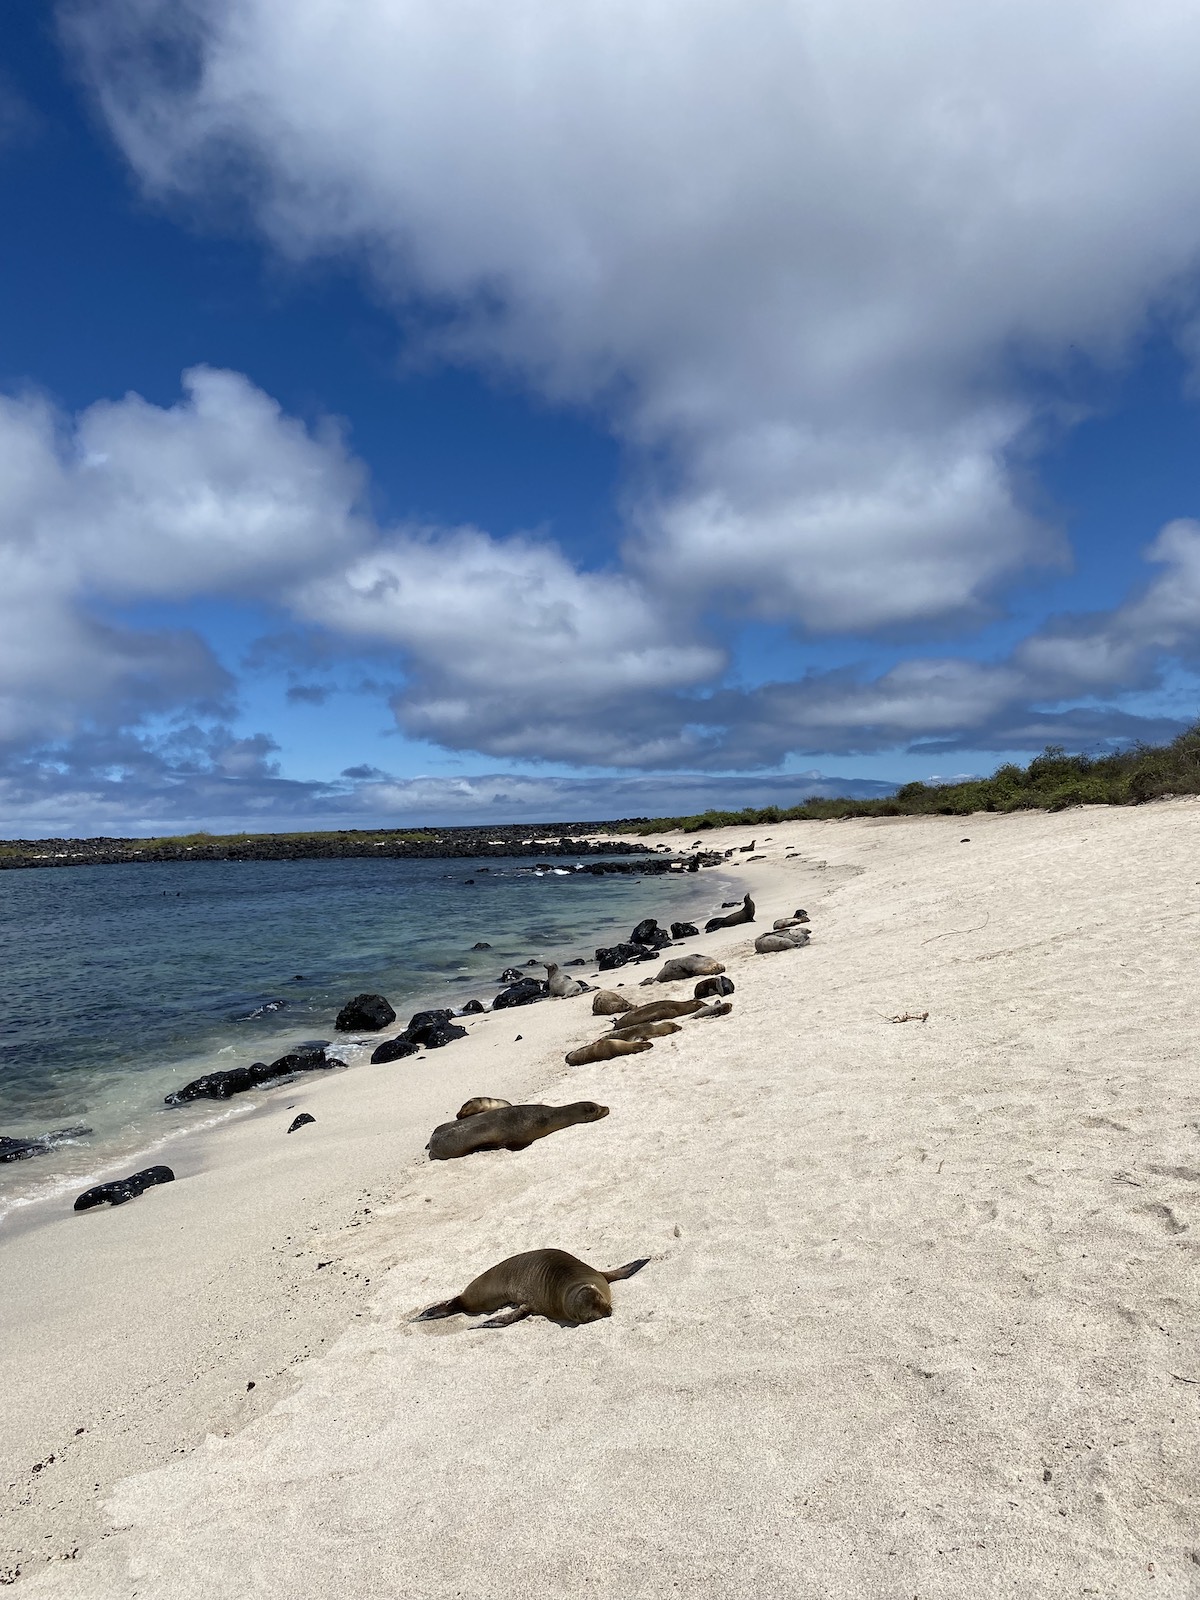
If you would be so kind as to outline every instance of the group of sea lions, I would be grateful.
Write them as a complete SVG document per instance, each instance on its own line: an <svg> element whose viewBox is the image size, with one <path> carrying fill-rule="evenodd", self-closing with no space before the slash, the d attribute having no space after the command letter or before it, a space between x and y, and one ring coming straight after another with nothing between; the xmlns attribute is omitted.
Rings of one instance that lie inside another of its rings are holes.
<svg viewBox="0 0 1200 1600"><path fill-rule="evenodd" d="M527 1251L501 1262L473 1280L460 1294L426 1308L415 1320L426 1321L458 1315L487 1315L482 1328L504 1328L534 1313L570 1325L612 1316L611 1282L627 1279L649 1263L646 1257L604 1272L559 1249ZM715 958L693 954L667 961L647 984L697 978L692 999L652 1001L638 1006L614 990L600 989L593 994L592 1015L613 1018L609 1033L565 1054L569 1067L604 1061L652 1049L652 1040L680 1031L680 1019L700 1020L730 1014L734 985ZM447 1160L486 1150L523 1150L536 1140L576 1124L600 1120L609 1115L609 1107L588 1100L564 1106L515 1105L503 1100L477 1096L462 1105L455 1120L435 1128L428 1145L431 1160ZM777 919L771 932L755 940L760 954L799 947L808 942L807 913L798 910L792 917ZM584 992L587 986L565 976L554 963L546 963L550 995L564 999ZM709 919L705 932L753 922L756 908L750 894L731 915Z"/></svg>

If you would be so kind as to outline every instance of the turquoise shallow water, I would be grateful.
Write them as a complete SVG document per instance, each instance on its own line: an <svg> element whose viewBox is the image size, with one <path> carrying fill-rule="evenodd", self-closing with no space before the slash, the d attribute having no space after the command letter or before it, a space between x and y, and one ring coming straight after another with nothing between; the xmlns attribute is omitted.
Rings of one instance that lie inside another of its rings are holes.
<svg viewBox="0 0 1200 1600"><path fill-rule="evenodd" d="M392 1002L402 1027L410 1012L426 1004L462 1006L469 998L491 999L503 969L536 958L564 961L622 937L646 914L665 922L708 914L726 886L712 874L598 877L569 871L570 857L540 875L530 860L339 860L147 864L0 873L0 1134L29 1136L79 1123L92 1128L90 1136L29 1160L0 1164L0 1213L45 1191L48 1184L195 1126L239 1114L260 1095L173 1109L162 1106L163 1094L207 1070L273 1058L301 1038L332 1039L335 1012L354 992L380 992Z"/></svg>

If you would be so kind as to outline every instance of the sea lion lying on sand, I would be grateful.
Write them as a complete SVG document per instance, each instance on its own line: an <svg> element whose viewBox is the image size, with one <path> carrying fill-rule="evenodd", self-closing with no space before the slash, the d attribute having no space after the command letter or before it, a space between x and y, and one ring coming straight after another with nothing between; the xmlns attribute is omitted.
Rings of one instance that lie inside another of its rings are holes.
<svg viewBox="0 0 1200 1600"><path fill-rule="evenodd" d="M755 950L759 953L781 953L791 949L801 948L809 942L810 934L808 929L793 929L761 934L755 941Z"/></svg>
<svg viewBox="0 0 1200 1600"><path fill-rule="evenodd" d="M616 1269L601 1272L564 1251L551 1249L525 1252L507 1259L477 1277L457 1297L429 1306L414 1321L436 1320L459 1314L476 1315L512 1308L480 1325L486 1328L506 1327L532 1314L575 1325L612 1316L610 1283L629 1278L648 1264L650 1258L641 1258Z"/></svg>
<svg viewBox="0 0 1200 1600"><path fill-rule="evenodd" d="M680 1024L667 1020L638 1024L631 1026L615 1026L607 1037L617 1039L649 1039L667 1036L682 1031Z"/></svg>
<svg viewBox="0 0 1200 1600"><path fill-rule="evenodd" d="M744 896L742 907L724 917L716 917L709 919L705 926L706 933L729 927L733 927L754 921L755 905L749 893Z"/></svg>
<svg viewBox="0 0 1200 1600"><path fill-rule="evenodd" d="M606 1037L573 1050L564 1057L568 1066L578 1066L611 1059L620 1056L638 1053L653 1048L649 1041Z"/></svg>
<svg viewBox="0 0 1200 1600"><path fill-rule="evenodd" d="M592 1005L592 1013L596 1016L607 1016L629 1011L633 1009L633 1003L623 996L612 990L599 989L594 995Z"/></svg>
<svg viewBox="0 0 1200 1600"><path fill-rule="evenodd" d="M575 1124L599 1120L609 1114L609 1108L594 1102L579 1102L564 1106L532 1105L510 1105L477 1113L442 1125L435 1129L427 1146L431 1160L447 1160L486 1150L522 1150L538 1139Z"/></svg>
<svg viewBox="0 0 1200 1600"><path fill-rule="evenodd" d="M614 1028L624 1029L642 1024L664 1020L670 1020L691 1015L702 1009L703 1001L694 1000L662 1000L645 1004L632 1010L613 1024Z"/></svg>
<svg viewBox="0 0 1200 1600"><path fill-rule="evenodd" d="M721 962L710 956L699 954L689 954L679 958L673 958L667 961L653 979L644 980L645 983L660 983L720 974L726 970Z"/></svg>
<svg viewBox="0 0 1200 1600"><path fill-rule="evenodd" d="M509 1107L512 1103L504 1099L480 1096L467 1100L456 1114L458 1119L462 1119L486 1112Z"/></svg>
<svg viewBox="0 0 1200 1600"><path fill-rule="evenodd" d="M730 1014L733 1009L732 1004L727 1001L719 1001L706 1006L694 1013L691 1020L698 1020L723 1016Z"/></svg>

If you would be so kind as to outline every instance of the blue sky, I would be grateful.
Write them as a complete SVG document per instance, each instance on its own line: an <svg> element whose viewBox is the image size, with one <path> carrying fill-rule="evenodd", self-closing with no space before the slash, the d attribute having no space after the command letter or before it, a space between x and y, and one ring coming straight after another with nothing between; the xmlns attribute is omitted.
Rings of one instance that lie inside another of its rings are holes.
<svg viewBox="0 0 1200 1600"><path fill-rule="evenodd" d="M349 12L324 0L78 0L64 6L9 0L0 79L0 834L635 815L982 771L1053 742L1090 749L1167 736L1195 718L1200 565L1196 455L1200 359L1199 18L1181 3L1148 20L1133 0L993 0L965 13L949 0L780 0L753 13L726 0L480 7L471 0L364 0Z"/></svg>

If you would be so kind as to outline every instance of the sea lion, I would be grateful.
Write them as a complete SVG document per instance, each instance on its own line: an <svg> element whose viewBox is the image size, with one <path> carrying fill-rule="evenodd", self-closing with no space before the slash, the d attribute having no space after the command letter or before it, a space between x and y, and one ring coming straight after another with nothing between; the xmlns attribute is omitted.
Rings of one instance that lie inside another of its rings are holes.
<svg viewBox="0 0 1200 1600"><path fill-rule="evenodd" d="M730 1014L733 1009L732 1004L726 1001L712 1003L693 1013L692 1020L720 1017Z"/></svg>
<svg viewBox="0 0 1200 1600"><path fill-rule="evenodd" d="M756 938L754 947L757 953L781 953L791 949L801 948L809 942L810 934L807 929L794 929L762 934Z"/></svg>
<svg viewBox="0 0 1200 1600"><path fill-rule="evenodd" d="M666 1036L682 1031L679 1024L668 1020L661 1020L656 1022L638 1024L627 1027L615 1027L607 1037L617 1039L647 1039Z"/></svg>
<svg viewBox="0 0 1200 1600"><path fill-rule="evenodd" d="M772 926L774 931L785 931L800 926L810 920L806 917L802 918L793 917L776 918Z"/></svg>
<svg viewBox="0 0 1200 1600"><path fill-rule="evenodd" d="M612 1059L616 1057L641 1052L653 1048L650 1042L631 1039L615 1039L607 1037L578 1048L568 1053L565 1058L566 1064L570 1066L577 1066Z"/></svg>
<svg viewBox="0 0 1200 1600"><path fill-rule="evenodd" d="M604 1016L613 1015L632 1010L633 1006L631 1001L612 990L601 989L595 993L592 1004L592 1015L597 1016Z"/></svg>
<svg viewBox="0 0 1200 1600"><path fill-rule="evenodd" d="M726 976L705 977L696 984L693 992L695 998L701 1000L716 996L721 997L726 996L735 992L734 982Z"/></svg>
<svg viewBox="0 0 1200 1600"><path fill-rule="evenodd" d="M556 963L541 963L546 967L548 988L550 997L561 998L571 997L584 992L584 986L578 981L568 977L562 972Z"/></svg>
<svg viewBox="0 0 1200 1600"><path fill-rule="evenodd" d="M612 1315L611 1283L629 1278L648 1264L650 1258L640 1258L614 1270L600 1271L562 1250L544 1249L518 1254L491 1268L472 1281L459 1295L428 1307L413 1320L434 1320L461 1314L471 1316L496 1312L505 1307L512 1308L480 1325L486 1328L504 1327L533 1314L574 1325L607 1318Z"/></svg>
<svg viewBox="0 0 1200 1600"><path fill-rule="evenodd" d="M632 1010L622 1017L620 1021L614 1024L614 1028L627 1028L662 1020L669 1020L690 1015L701 1008L703 1002L694 1000L663 1000L646 1004Z"/></svg>
<svg viewBox="0 0 1200 1600"><path fill-rule="evenodd" d="M510 1106L511 1102L504 1099L482 1096L472 1098L465 1102L456 1115L459 1120L485 1112L502 1109Z"/></svg>
<svg viewBox="0 0 1200 1600"><path fill-rule="evenodd" d="M749 893L746 893L741 908L724 917L716 917L709 919L705 926L706 933L729 927L733 927L754 921L755 905Z"/></svg>
<svg viewBox="0 0 1200 1600"><path fill-rule="evenodd" d="M680 958L673 958L667 961L651 981L656 983L678 981L682 979L695 978L723 973L725 969L721 962L710 956L698 954L690 954Z"/></svg>
<svg viewBox="0 0 1200 1600"><path fill-rule="evenodd" d="M588 1101L562 1106L534 1105L512 1105L485 1111L441 1125L435 1129L427 1146L431 1160L447 1160L486 1150L523 1150L536 1140L575 1124L599 1120L609 1114L609 1107Z"/></svg>

